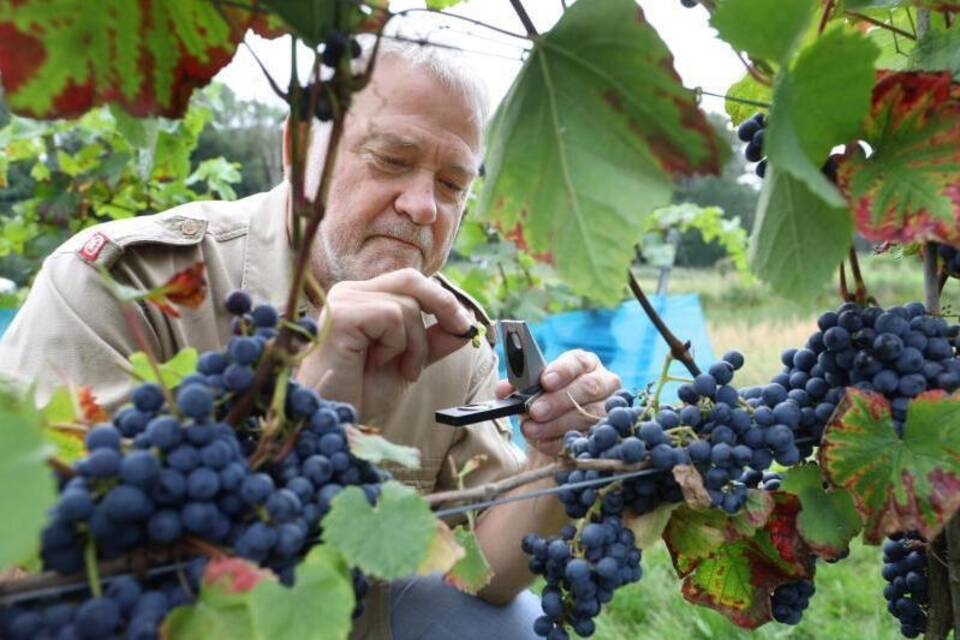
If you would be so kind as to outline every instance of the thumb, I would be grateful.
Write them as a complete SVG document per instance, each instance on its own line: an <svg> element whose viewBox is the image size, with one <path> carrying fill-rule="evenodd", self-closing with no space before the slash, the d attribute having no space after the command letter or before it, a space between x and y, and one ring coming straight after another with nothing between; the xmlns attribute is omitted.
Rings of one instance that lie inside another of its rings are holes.
<svg viewBox="0 0 960 640"><path fill-rule="evenodd" d="M495 395L497 399L501 399L505 398L516 390L508 380L504 379L497 382L495 389Z"/></svg>
<svg viewBox="0 0 960 640"><path fill-rule="evenodd" d="M428 366L454 352L466 345L471 340L449 333L438 325L440 324L435 324L426 330L428 349L428 354L426 364Z"/></svg>

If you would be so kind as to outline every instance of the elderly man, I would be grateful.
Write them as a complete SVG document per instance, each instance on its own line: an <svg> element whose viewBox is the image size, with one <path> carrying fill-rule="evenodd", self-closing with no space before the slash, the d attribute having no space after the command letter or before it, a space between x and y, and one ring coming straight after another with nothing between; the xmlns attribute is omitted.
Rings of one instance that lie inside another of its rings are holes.
<svg viewBox="0 0 960 640"><path fill-rule="evenodd" d="M310 270L328 293L321 321L328 315L333 331L296 372L300 381L315 387L324 397L354 403L363 422L379 425L388 439L420 448L423 466L415 472L396 469L397 477L425 492L456 487L453 470L480 453L487 458L482 468L467 477L469 486L549 463L560 448L564 432L589 426L575 402L596 414L620 382L591 354L571 351L549 364L541 380L545 392L521 425L531 447L526 458L510 440L510 426L496 420L457 429L435 423L435 409L509 394L507 381L496 382L496 356L488 343L475 350L460 336L476 320L489 322L477 304L438 275L463 217L466 198L480 165L482 125L486 114L482 87L464 70L434 51L388 43L382 50L370 85L355 97L347 119L329 191L328 208L312 252ZM195 261L204 260L211 292L201 308L173 320L144 305L136 315L158 357L168 358L187 345L203 350L222 347L230 336L229 316L222 302L227 291L243 287L257 300L283 307L291 275L289 185L233 203L198 202L153 216L113 222L84 231L49 256L27 301L0 346L4 372L39 384L41 399L66 379L93 385L95 394L112 409L125 400L130 383L126 358L139 348L118 306L101 284L96 267L106 267L120 282L143 288L157 285ZM371 594L365 615L357 622L354 636L408 638L527 638L540 607L525 587L533 580L519 542L526 532L553 533L566 521L561 504L546 497L496 506L480 515L476 532L495 575L478 599L455 591L436 577L399 581ZM307 194L316 194L329 128L315 121L307 161Z"/></svg>

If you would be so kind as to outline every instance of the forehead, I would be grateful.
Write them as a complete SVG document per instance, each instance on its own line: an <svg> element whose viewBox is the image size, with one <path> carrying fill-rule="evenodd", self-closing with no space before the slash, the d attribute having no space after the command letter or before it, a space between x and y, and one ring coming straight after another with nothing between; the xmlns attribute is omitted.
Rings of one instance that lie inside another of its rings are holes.
<svg viewBox="0 0 960 640"><path fill-rule="evenodd" d="M348 127L354 135L361 138L390 133L389 139L404 140L422 145L442 144L445 150L467 159L475 160L479 157L482 129L476 111L466 97L444 84L425 68L415 68L405 61L391 57L378 61L369 85L355 96L348 118Z"/></svg>

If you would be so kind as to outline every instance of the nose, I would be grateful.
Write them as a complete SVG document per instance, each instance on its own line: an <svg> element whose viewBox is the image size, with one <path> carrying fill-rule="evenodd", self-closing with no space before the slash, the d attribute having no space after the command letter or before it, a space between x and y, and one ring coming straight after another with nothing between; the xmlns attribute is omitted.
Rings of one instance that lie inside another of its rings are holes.
<svg viewBox="0 0 960 640"><path fill-rule="evenodd" d="M398 213L406 216L419 225L430 225L437 219L437 206L434 176L429 171L416 171L409 177L395 201L395 206Z"/></svg>

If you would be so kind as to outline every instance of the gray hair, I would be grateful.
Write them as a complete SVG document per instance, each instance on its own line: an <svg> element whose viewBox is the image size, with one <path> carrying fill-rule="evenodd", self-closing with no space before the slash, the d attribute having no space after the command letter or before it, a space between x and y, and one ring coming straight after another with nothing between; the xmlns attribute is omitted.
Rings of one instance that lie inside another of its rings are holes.
<svg viewBox="0 0 960 640"><path fill-rule="evenodd" d="M473 107L481 129L485 124L489 115L489 97L486 84L469 65L461 53L429 42L425 38L419 37L385 35L381 38L377 54L378 60L391 59L403 61L412 68L427 71L445 87L464 97ZM354 61L354 69L358 72L367 68L373 54L374 36L365 34L358 37L362 50L361 56Z"/></svg>

